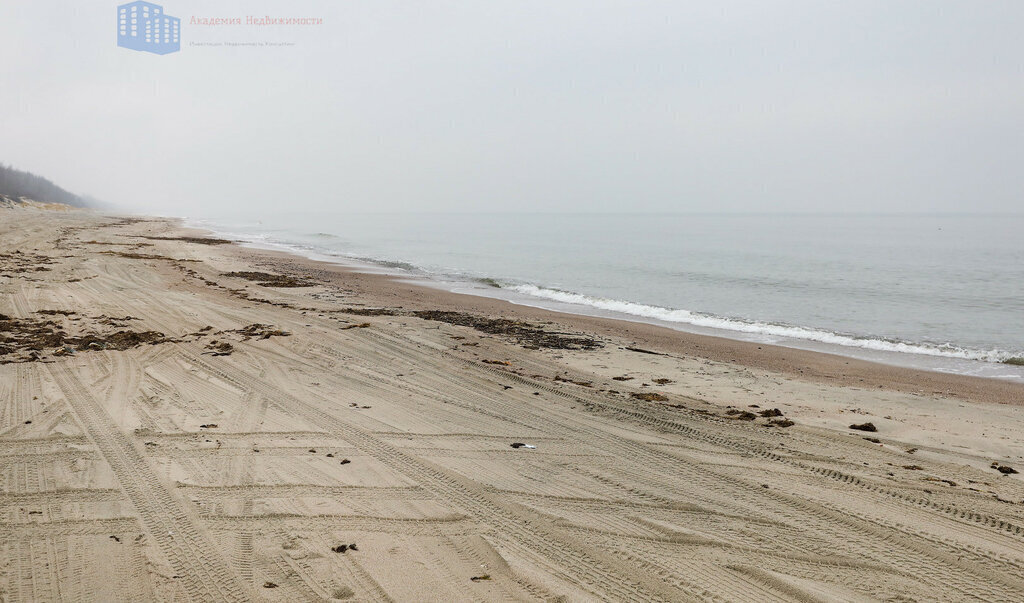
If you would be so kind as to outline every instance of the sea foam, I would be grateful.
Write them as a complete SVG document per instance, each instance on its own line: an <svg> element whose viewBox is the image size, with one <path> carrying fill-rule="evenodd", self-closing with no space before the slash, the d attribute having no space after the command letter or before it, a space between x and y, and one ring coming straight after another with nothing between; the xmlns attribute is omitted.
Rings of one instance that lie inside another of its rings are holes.
<svg viewBox="0 0 1024 603"><path fill-rule="evenodd" d="M951 345L934 345L855 336L819 329L723 317L681 309L673 309L620 300L602 298L526 284L509 286L508 289L533 297L569 304L592 307L602 310L662 321L764 336L790 338L879 351L921 354L933 356L992 362L1000 362L1009 356L1007 352L974 350Z"/></svg>

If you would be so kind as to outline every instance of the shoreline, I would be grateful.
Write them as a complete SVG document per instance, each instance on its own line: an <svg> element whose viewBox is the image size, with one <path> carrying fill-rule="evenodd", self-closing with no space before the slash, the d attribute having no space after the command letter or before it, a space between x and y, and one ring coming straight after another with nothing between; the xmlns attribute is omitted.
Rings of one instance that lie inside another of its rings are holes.
<svg viewBox="0 0 1024 603"><path fill-rule="evenodd" d="M353 278L373 283L367 287L387 290L389 299L397 298L406 303L428 300L437 305L453 305L476 312L559 322L580 330L592 330L599 334L634 338L638 347L651 346L674 354L697 357L719 362L732 362L751 368L780 372L791 376L819 382L866 388L883 388L904 393L949 395L975 402L1024 405L1024 383L992 377L981 377L922 369L861 359L842 355L775 344L759 343L715 335L707 335L637 320L581 314L522 304L495 297L450 291L442 287L417 282L408 276L388 273L383 266L380 272L345 263L344 259L331 260L306 257L295 250L271 249L240 240L236 246L342 274L347 279ZM181 218L162 218L177 222L183 229L206 236L221 236L214 230L184 225Z"/></svg>
<svg viewBox="0 0 1024 603"><path fill-rule="evenodd" d="M431 288L280 252L246 248L165 219L19 209L0 209L0 454L1 565L0 596L13 599L293 601L306 600L881 600L897 592L913 600L1017 600L1024 589L1024 408L1015 383L902 369L809 352L688 334L650 325L559 313Z"/></svg>
<svg viewBox="0 0 1024 603"><path fill-rule="evenodd" d="M586 304L563 301L522 292L515 287L495 286L491 289L482 285L487 279L430 272L413 267L392 266L397 262L335 255L328 250L302 246L286 242L264 241L218 228L214 225L194 223L184 218L166 217L177 221L184 227L234 240L241 246L266 251L279 252L360 272L380 273L424 287L503 301L511 304L565 314L656 326L690 335L717 338L779 348L791 349L834 356L882 365L936 373L1000 380L1024 384L1024 368L1010 363L937 353L891 350L869 346L849 345L811 338L734 330L727 327L707 326L686 322L677 322ZM820 330L821 336L857 337ZM610 301L655 309L640 302ZM964 349L963 353L992 353ZM912 347L928 347L923 344L905 343ZM866 340L880 345L882 340ZM727 318L713 317L717 320L732 320ZM804 327L784 327L800 330Z"/></svg>

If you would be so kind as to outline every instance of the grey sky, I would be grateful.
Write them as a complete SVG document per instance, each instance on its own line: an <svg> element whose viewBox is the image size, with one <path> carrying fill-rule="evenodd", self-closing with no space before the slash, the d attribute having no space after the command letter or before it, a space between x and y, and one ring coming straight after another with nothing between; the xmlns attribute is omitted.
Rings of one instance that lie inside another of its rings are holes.
<svg viewBox="0 0 1024 603"><path fill-rule="evenodd" d="M195 214L211 208L472 211L1020 211L1024 185L1024 1L922 2L788 2L494 1L430 2L342 1L248 2L165 0L164 10L182 19L182 50L164 57L116 47L116 2L7 2L0 10L0 161L47 176L67 188L142 210ZM196 26L191 17L322 17L321 26ZM190 42L290 42L284 47L199 47Z"/></svg>

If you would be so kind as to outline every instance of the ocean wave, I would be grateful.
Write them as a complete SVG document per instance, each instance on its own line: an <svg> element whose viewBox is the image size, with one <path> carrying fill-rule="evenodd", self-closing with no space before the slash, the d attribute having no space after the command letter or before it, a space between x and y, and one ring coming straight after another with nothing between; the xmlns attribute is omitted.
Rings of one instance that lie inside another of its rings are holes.
<svg viewBox="0 0 1024 603"><path fill-rule="evenodd" d="M905 353L991 362L1000 362L1011 356L1007 352L974 350L948 344L934 345L876 338L860 337L819 329L729 318L680 309L673 309L619 300L600 298L532 285L511 285L508 289L533 297L663 321L751 334L806 340L841 346L860 348L877 351Z"/></svg>
<svg viewBox="0 0 1024 603"><path fill-rule="evenodd" d="M776 337L817 342L844 347L884 352L892 352L995 363L1014 357L1015 353L999 350L976 350L950 344L929 344L873 337L865 337L814 328L739 319L680 309L674 309L620 300L596 297L502 279L489 278L454 270L429 269L410 262L341 251L328 246L300 244L282 239L265 232L239 232L229 227L219 226L210 221L193 219L185 222L191 226L213 230L217 235L258 246L276 248L316 259L346 260L367 263L415 275L451 278L480 285L512 291L536 298L672 323L743 333L749 336ZM315 238L330 239L329 233L316 233Z"/></svg>

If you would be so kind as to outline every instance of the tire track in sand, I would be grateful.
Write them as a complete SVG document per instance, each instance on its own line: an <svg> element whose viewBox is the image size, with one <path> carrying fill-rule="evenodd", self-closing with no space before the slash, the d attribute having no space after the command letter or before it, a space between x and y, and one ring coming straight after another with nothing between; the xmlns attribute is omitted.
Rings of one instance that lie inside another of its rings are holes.
<svg viewBox="0 0 1024 603"><path fill-rule="evenodd" d="M182 350L183 357L190 363L227 382L253 389L262 394L280 411L301 416L306 420L344 438L386 465L413 479L442 500L449 501L486 525L493 526L504 545L527 557L546 560L546 568L554 575L598 597L619 600L681 600L693 595L678 587L649 576L633 567L626 568L615 557L583 545L537 513L523 507L502 502L468 479L451 473L436 465L415 457L322 409L246 372L226 364L219 367Z"/></svg>
<svg viewBox="0 0 1024 603"><path fill-rule="evenodd" d="M251 598L236 574L230 570L211 541L193 524L187 510L153 472L144 454L117 425L83 385L65 363L57 363L48 367L53 378L66 397L78 420L110 466L139 514L141 522L157 544L181 580L181 586L190 598L197 601L242 601Z"/></svg>
<svg viewBox="0 0 1024 603"><path fill-rule="evenodd" d="M991 556L985 564L962 560L962 551L939 544L922 541L915 536L884 529L859 516L772 490L763 492L756 486L728 478L708 469L683 463L660 450L602 432L576 421L575 431L588 434L588 441L602 441L605 449L619 449L624 458L642 459L645 465L689 474L687 478L712 492L730 486L725 493L739 500L745 500L749 508L757 508L757 498L770 498L790 509L800 509L802 518L822 521L822 529L843 526L866 537L865 542L876 554L885 552L895 544L901 545L902 553L896 560L906 567L914 567L917 575L928 578L931 583L958 590L962 594L991 600L1005 597L1007 593L1024 591L1024 581L988 565L1004 563L999 559ZM649 416L641 412L620 408L593 396L586 398L510 372L486 366L454 355L444 350L435 350L439 355L476 369L481 373L488 373L585 404L589 403L629 418L747 453L753 453L771 460L786 462L785 457L731 438L707 433L678 422ZM421 362L439 362L420 351L403 349L399 343L377 332L360 334L395 352L419 353ZM528 415L531 411L494 399L494 408L500 412ZM464 384L451 377L449 372L438 370L435 374L447 379L449 389L463 387L467 393L472 393ZM942 570L943 566L957 568L975 576L972 581ZM549 414L544 418L550 426L559 425ZM571 430L573 426L562 424L562 430ZM999 594L992 587L1002 587ZM878 542L886 542L885 546L879 547ZM532 420L542 420L538 415Z"/></svg>

